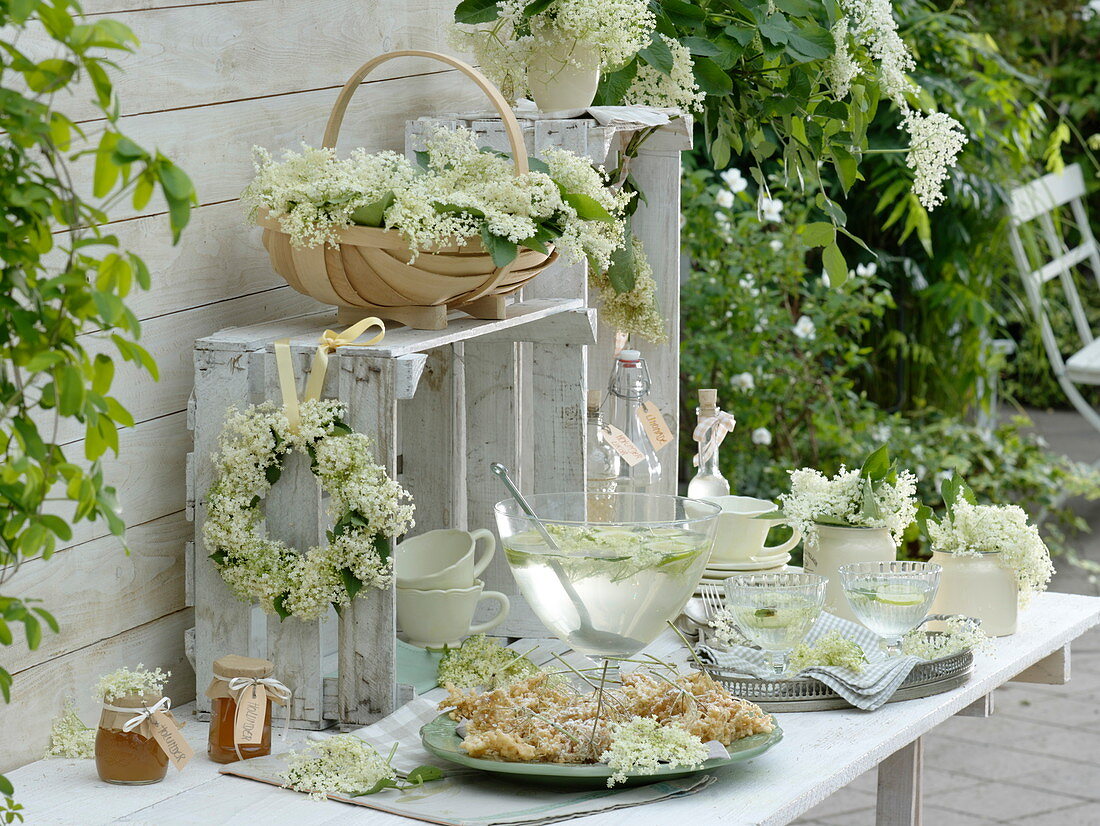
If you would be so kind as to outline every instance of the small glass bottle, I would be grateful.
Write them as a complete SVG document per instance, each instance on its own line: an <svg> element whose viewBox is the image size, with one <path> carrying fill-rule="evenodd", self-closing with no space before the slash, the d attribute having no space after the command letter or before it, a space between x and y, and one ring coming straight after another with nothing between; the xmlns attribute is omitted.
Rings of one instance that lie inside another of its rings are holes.
<svg viewBox="0 0 1100 826"><path fill-rule="evenodd" d="M611 521L613 514L613 497L622 462L621 458L608 441L606 435L606 426L600 411L601 397L601 390L589 390L587 400L587 436L586 479L588 521Z"/></svg>
<svg viewBox="0 0 1100 826"><path fill-rule="evenodd" d="M205 695L213 700L212 705L208 743L208 755L211 760L220 763L228 763L271 754L272 695L261 685L266 708L261 742L254 744L236 743L235 732L238 703L237 698L244 691L252 690L247 687L234 693L228 684L235 678L244 678L254 680L269 678L274 670L274 664L270 660L233 655L226 655L214 661L213 666L214 677Z"/></svg>
<svg viewBox="0 0 1100 826"><path fill-rule="evenodd" d="M145 709L150 708L163 698L158 694L131 694L105 699L95 742L95 761L99 778L108 783L123 785L145 785L160 782L166 776L169 759L159 742L153 737L146 723L126 732L123 727Z"/></svg>
<svg viewBox="0 0 1100 826"><path fill-rule="evenodd" d="M617 358L609 380L610 410L609 421L629 438L644 455L644 459L633 466L621 461L616 490L620 492L648 493L661 478L662 468L654 448L643 428L638 414L643 404L648 401L652 383L646 362L638 350L622 350Z"/></svg>
<svg viewBox="0 0 1100 826"><path fill-rule="evenodd" d="M699 389L699 406L696 411L700 429L709 420L713 420L712 424L699 434L700 438L696 460L698 471L688 484L687 497L699 498L723 496L730 494L730 485L721 473L719 465L719 416L721 412L717 405L717 389Z"/></svg>

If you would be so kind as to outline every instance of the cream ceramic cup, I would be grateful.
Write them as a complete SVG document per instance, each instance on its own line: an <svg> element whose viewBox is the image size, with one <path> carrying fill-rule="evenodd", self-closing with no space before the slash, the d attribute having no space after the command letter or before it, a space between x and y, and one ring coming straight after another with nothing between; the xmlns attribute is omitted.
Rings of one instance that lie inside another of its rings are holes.
<svg viewBox="0 0 1100 826"><path fill-rule="evenodd" d="M489 564L496 550L496 541L491 531L482 528L471 532L455 529L441 529L431 531L405 540L397 546L395 554L396 579L398 588L436 589L469 588ZM485 548L478 557L477 546L483 542Z"/></svg>
<svg viewBox="0 0 1100 826"><path fill-rule="evenodd" d="M779 545L771 546L765 545L770 527L787 523L782 519L768 519L765 515L778 510L778 505L771 501L748 497L731 495L705 498L722 509L710 559L711 563L726 564L756 561L788 552L801 540L801 533L795 528L790 539Z"/></svg>
<svg viewBox="0 0 1100 826"><path fill-rule="evenodd" d="M428 590L397 587L397 620L406 642L421 647L439 648L444 645L455 646L466 636L485 632L499 625L508 616L510 605L507 596L500 592L484 591L484 583L479 579L469 588ZM485 599L499 603L499 612L487 622L472 625L472 620L479 603Z"/></svg>

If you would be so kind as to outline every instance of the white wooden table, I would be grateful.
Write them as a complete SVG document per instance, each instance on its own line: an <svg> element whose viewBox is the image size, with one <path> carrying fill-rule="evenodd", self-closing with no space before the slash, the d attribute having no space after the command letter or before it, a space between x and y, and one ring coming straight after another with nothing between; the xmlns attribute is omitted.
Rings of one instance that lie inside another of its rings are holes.
<svg viewBox="0 0 1100 826"><path fill-rule="evenodd" d="M1019 634L996 641L991 652L978 655L973 676L967 684L946 694L887 705L872 714L855 710L778 715L786 736L777 747L754 761L718 772L720 781L701 792L684 798L578 819L574 823L607 826L660 826L675 822L735 826L788 823L867 770L879 766L878 823L882 826L920 824L921 737L954 714L988 715L992 710L991 691L1011 680L1053 684L1065 683L1069 676L1069 643L1100 621L1100 598L1044 593L1021 616ZM415 821L334 802L316 802L303 795L246 780L218 775L218 766L205 759L206 725L191 721L184 729L199 755L182 774L172 770L164 783L143 787L116 787L99 782L91 761L57 760L39 761L8 774L26 811L28 823L89 825L105 823L180 824L253 824L299 826L346 824L369 826L407 826ZM292 731L289 746L303 742L307 732Z"/></svg>

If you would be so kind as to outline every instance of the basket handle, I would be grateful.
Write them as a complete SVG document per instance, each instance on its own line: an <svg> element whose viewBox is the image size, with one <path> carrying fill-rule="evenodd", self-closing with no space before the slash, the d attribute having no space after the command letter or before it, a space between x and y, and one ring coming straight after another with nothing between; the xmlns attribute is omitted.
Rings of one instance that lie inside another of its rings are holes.
<svg viewBox="0 0 1100 826"><path fill-rule="evenodd" d="M512 156L517 176L529 172L528 155L519 125L511 108L499 90L480 72L468 64L456 58L441 53L419 50L402 50L382 54L362 65L343 86L327 123L322 144L326 148L335 148L344 115L352 97L366 76L378 66L396 57L419 57L437 60L456 69L471 79L488 98L501 117L512 152Z"/></svg>

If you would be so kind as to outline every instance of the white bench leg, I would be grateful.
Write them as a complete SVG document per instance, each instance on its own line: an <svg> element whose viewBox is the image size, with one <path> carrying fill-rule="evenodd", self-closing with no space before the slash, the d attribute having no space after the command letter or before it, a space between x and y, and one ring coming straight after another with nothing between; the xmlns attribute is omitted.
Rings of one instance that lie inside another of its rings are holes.
<svg viewBox="0 0 1100 826"><path fill-rule="evenodd" d="M923 741L919 737L913 742L897 751L878 766L877 807L876 826L922 826L922 789Z"/></svg>
<svg viewBox="0 0 1100 826"><path fill-rule="evenodd" d="M1067 644L1032 665L1011 679L1012 682L1053 685L1063 685L1070 681L1070 645Z"/></svg>

